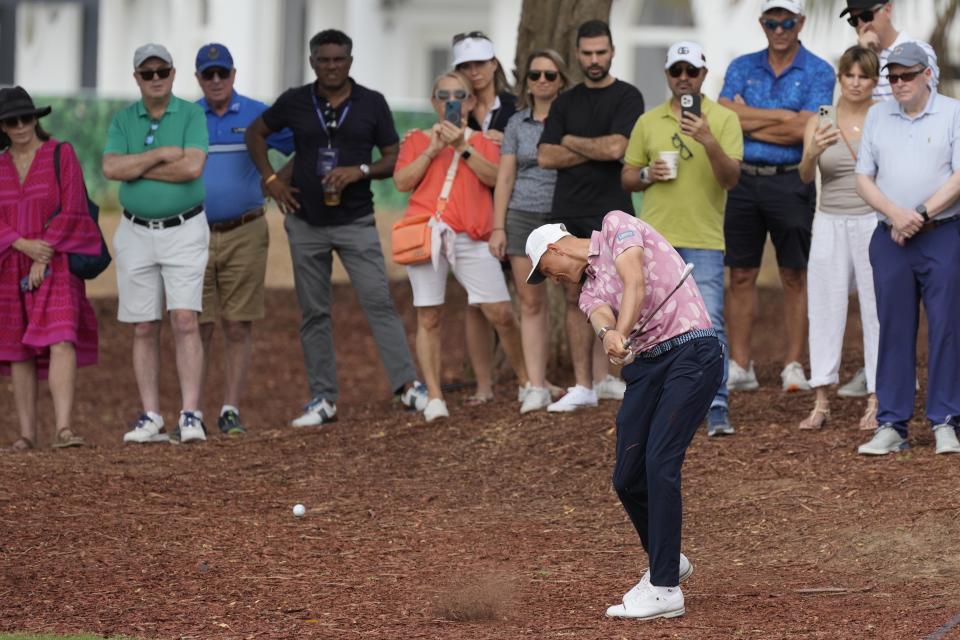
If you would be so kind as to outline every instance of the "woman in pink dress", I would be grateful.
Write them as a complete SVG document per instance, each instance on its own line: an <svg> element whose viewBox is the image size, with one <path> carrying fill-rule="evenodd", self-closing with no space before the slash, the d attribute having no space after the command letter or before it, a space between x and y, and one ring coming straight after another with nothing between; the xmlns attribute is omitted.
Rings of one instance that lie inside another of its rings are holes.
<svg viewBox="0 0 960 640"><path fill-rule="evenodd" d="M54 170L54 153L58 143L41 128L38 119L50 113L50 107L36 108L28 93L20 87L0 90L0 374L11 375L21 437L11 447L18 452L34 448L37 438L37 391L39 379L49 379L56 423L55 447L83 446L84 442L72 429L71 420L77 367L97 362L97 320L86 296L84 281L70 272L68 253L96 255L101 250L99 230L88 211L81 167L71 146L63 143L60 149L60 188Z"/></svg>

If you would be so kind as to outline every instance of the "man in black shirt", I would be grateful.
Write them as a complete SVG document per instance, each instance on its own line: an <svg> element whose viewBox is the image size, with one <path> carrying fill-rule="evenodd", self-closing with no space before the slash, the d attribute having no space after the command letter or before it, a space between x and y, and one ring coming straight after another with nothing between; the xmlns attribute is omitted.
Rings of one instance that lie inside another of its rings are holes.
<svg viewBox="0 0 960 640"><path fill-rule="evenodd" d="M290 244L296 289L303 316L300 333L311 396L303 414L291 423L296 427L318 426L336 420L337 383L331 320L331 280L332 252L336 250L346 269L371 328L391 384L408 408L422 410L427 401L426 387L415 380L416 374L401 321L391 300L375 220L370 180L391 178L399 150L398 137L388 105L381 94L361 86L348 76L352 62L352 39L338 30L325 30L311 38L309 62L318 79L313 83L288 90L247 129L245 140L253 160L263 178L265 189L287 215L284 222ZM273 132L286 128L293 130L295 149L291 184L274 172L268 160L266 138ZM372 163L373 146L380 149L381 158Z"/></svg>
<svg viewBox="0 0 960 640"><path fill-rule="evenodd" d="M609 75L614 49L608 25L596 19L580 25L577 36L577 57L586 80L557 98L552 106L537 150L540 167L558 170L551 217L553 222L562 222L574 236L589 238L593 231L599 231L604 217L611 209L634 213L630 194L622 190L620 183L621 161L634 125L644 109L642 94L634 87ZM548 411L564 412L595 405L599 399L619 399L623 397L624 383L609 375L605 353L578 309L579 285L566 286L566 323L576 383L565 396L548 407Z"/></svg>

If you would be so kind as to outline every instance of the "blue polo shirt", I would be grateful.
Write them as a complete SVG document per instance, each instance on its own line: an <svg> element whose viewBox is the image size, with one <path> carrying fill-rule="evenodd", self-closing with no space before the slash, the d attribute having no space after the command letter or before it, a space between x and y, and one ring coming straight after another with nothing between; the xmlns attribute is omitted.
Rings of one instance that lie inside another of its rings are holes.
<svg viewBox="0 0 960 640"><path fill-rule="evenodd" d="M833 67L829 63L813 54L801 44L792 64L778 77L769 63L767 49L737 57L728 67L720 97L732 100L738 93L748 106L765 109L785 109L797 112L803 111L816 112L819 106L832 104L836 77ZM744 133L744 162L752 164L786 165L799 163L802 157L803 144L781 145L754 140Z"/></svg>
<svg viewBox="0 0 960 640"><path fill-rule="evenodd" d="M233 219L252 209L262 206L264 200L260 183L260 175L250 157L244 139L246 128L269 107L265 104L234 92L229 107L223 116L219 116L210 109L205 99L201 98L197 103L204 109L209 137L209 149L203 176L206 189L205 209L208 222L221 222ZM293 151L293 134L288 128L268 136L267 145L289 156Z"/></svg>

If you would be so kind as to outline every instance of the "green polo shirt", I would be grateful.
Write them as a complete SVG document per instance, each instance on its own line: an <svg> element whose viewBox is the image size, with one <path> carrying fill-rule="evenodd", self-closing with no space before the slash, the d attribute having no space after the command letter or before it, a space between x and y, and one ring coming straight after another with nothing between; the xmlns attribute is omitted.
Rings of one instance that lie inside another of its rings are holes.
<svg viewBox="0 0 960 640"><path fill-rule="evenodd" d="M208 133L204 110L199 105L171 96L167 109L158 122L152 120L142 100L132 104L117 113L110 124L104 154L139 154L154 148L166 146L175 146L183 148L197 148L207 152L208 146ZM153 219L170 217L203 203L205 196L204 182L202 176L187 182L173 183L143 178L121 183L119 192L120 202L125 209L139 217ZM153 140L147 140L151 133Z"/></svg>
<svg viewBox="0 0 960 640"><path fill-rule="evenodd" d="M728 192L716 181L704 146L680 132L679 122L668 101L640 116L634 126L625 155L625 163L640 167L649 165L658 158L660 151L678 151L673 138L676 133L692 153L692 157L679 159L678 176L675 180L655 183L644 191L640 217L654 227L675 247L702 249L724 250L723 218ZM703 96L701 109L713 134L726 154L738 160L743 159L743 137L739 120L734 112Z"/></svg>

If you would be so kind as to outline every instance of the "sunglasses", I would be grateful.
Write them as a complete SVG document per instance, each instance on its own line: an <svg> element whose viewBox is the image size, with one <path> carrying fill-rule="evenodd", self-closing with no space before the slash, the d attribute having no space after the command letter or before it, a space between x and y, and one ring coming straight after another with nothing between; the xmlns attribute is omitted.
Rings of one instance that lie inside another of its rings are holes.
<svg viewBox="0 0 960 640"><path fill-rule="evenodd" d="M468 93L464 89L452 90L454 91L444 90L437 90L434 96L437 101L446 101L452 98L458 100L464 100L468 97Z"/></svg>
<svg viewBox="0 0 960 640"><path fill-rule="evenodd" d="M457 44L463 40L470 38L480 38L488 40L491 39L481 31L472 31L457 34L453 36L452 41L453 44Z"/></svg>
<svg viewBox="0 0 960 640"><path fill-rule="evenodd" d="M28 114L24 115L7 117L2 120L3 125L9 128L14 128L20 125L29 125L35 122L36 118L35 114Z"/></svg>
<svg viewBox="0 0 960 640"><path fill-rule="evenodd" d="M669 75L673 78L679 78L685 73L688 78L693 79L698 78L702 70L691 65L684 66L682 65L672 65L668 71Z"/></svg>
<svg viewBox="0 0 960 640"><path fill-rule="evenodd" d="M856 29L859 23L869 23L873 21L875 17L875 12L879 10L882 5L879 5L871 9L865 10L856 15L851 14L847 19L848 24Z"/></svg>
<svg viewBox="0 0 960 640"><path fill-rule="evenodd" d="M172 71L172 68L168 67L152 70L141 70L137 72L144 81L152 81L155 75L162 79L167 79L170 75Z"/></svg>
<svg viewBox="0 0 960 640"><path fill-rule="evenodd" d="M685 160L693 158L693 152L685 144L680 137L679 133L675 133L671 139L673 146L679 150L680 157Z"/></svg>
<svg viewBox="0 0 960 640"><path fill-rule="evenodd" d="M898 74L888 74L888 78L890 85L894 85L900 82L908 83L913 81L917 76L922 74L925 69L909 72L905 72Z"/></svg>
<svg viewBox="0 0 960 640"><path fill-rule="evenodd" d="M541 76L545 77L547 81L552 82L558 78L559 74L557 71L550 71L530 70L527 74L528 79L532 81L540 81Z"/></svg>
<svg viewBox="0 0 960 640"><path fill-rule="evenodd" d="M145 138L144 143L145 146L149 146L153 144L156 138L156 132L160 125L160 121L151 121L149 126L149 130Z"/></svg>
<svg viewBox="0 0 960 640"><path fill-rule="evenodd" d="M764 28L770 31L776 31L777 28L781 28L785 31L790 31L794 29L797 24L797 20L793 18L788 18L781 21L777 21L772 19L765 19L761 21Z"/></svg>
<svg viewBox="0 0 960 640"><path fill-rule="evenodd" d="M204 70L200 74L204 81L212 81L216 77L222 80L228 80L232 72L228 69L217 67L213 67Z"/></svg>

